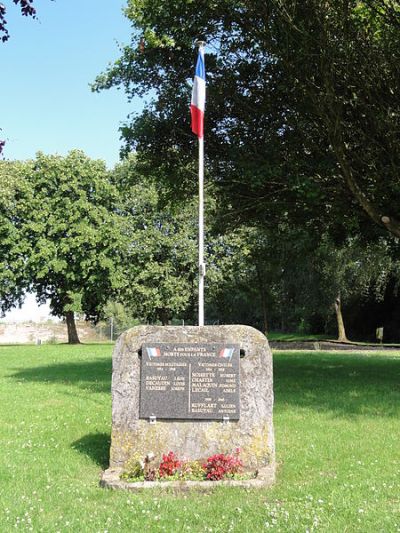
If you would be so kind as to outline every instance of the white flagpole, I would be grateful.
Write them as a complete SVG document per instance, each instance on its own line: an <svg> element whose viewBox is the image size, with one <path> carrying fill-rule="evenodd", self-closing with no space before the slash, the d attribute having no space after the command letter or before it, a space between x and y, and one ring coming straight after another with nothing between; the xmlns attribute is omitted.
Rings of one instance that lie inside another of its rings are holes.
<svg viewBox="0 0 400 533"><path fill-rule="evenodd" d="M199 256L199 282L198 305L198 326L204 326L204 284L205 274L204 251L204 135L198 139L199 143ZM205 43L201 40L196 43L199 47L199 53L204 47Z"/></svg>
<svg viewBox="0 0 400 533"><path fill-rule="evenodd" d="M204 326L204 282L205 274L204 251L204 137L199 138L199 299L198 318L199 326Z"/></svg>

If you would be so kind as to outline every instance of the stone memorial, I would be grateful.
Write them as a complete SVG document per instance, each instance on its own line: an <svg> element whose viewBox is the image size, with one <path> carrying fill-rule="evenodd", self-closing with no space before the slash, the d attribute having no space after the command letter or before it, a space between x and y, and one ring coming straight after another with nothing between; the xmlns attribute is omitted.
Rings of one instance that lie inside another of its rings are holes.
<svg viewBox="0 0 400 533"><path fill-rule="evenodd" d="M264 486L273 483L275 472L275 455L272 413L273 407L272 359L267 339L262 333L248 326L228 325L224 326L138 326L122 334L114 348L112 387L112 430L109 469L103 473L101 485L106 487L135 489L153 486L156 482L129 483L120 478L133 457L153 455L159 460L171 450L187 460L203 460L214 454L229 454L240 448L241 459L246 471L253 474L245 481L229 481L225 483ZM197 484L205 485L216 482L202 481ZM174 482L163 482L161 487Z"/></svg>

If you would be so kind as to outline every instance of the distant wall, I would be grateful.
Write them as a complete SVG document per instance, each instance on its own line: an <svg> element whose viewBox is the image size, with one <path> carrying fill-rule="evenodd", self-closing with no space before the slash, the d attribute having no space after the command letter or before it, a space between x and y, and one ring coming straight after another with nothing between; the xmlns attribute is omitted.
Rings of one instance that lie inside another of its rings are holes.
<svg viewBox="0 0 400 533"><path fill-rule="evenodd" d="M0 344L35 344L40 339L42 343L49 342L67 342L67 329L65 323L37 323L29 322L27 323L0 323ZM101 340L98 334L90 324L83 322L77 323L78 334L81 341L87 341Z"/></svg>

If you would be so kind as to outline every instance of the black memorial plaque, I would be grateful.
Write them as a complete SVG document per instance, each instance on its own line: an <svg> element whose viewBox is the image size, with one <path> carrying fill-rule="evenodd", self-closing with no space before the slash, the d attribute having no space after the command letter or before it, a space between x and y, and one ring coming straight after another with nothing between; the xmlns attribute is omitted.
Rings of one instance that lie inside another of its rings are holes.
<svg viewBox="0 0 400 533"><path fill-rule="evenodd" d="M221 419L227 418L238 421L240 413L239 391L240 379L239 356L240 352L239 345L215 343L192 344L186 343L151 343L142 345L140 398L139 413L140 418L148 418L152 417L168 419Z"/></svg>

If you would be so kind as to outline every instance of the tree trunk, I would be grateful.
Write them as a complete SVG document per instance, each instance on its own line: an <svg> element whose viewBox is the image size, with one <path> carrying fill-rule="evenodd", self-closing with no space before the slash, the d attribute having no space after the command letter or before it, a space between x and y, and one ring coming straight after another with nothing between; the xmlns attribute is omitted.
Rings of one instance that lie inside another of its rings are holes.
<svg viewBox="0 0 400 533"><path fill-rule="evenodd" d="M335 308L338 330L338 341L344 342L348 342L347 336L346 335L343 317L341 307L341 298L339 293L335 300L335 305L334 303Z"/></svg>
<svg viewBox="0 0 400 533"><path fill-rule="evenodd" d="M74 313L73 311L67 311L65 315L67 327L68 337L68 343L71 344L80 344L80 342L77 331L76 326L75 320Z"/></svg>
<svg viewBox="0 0 400 533"><path fill-rule="evenodd" d="M165 326L169 325L170 320L169 318L168 311L163 309L161 311L160 309L159 315L160 321L161 321L163 326Z"/></svg>
<svg viewBox="0 0 400 533"><path fill-rule="evenodd" d="M267 337L268 331L267 308L266 298L266 294L264 282L260 270L257 265L256 267L257 277L258 278L261 301L263 317L263 332Z"/></svg>
<svg viewBox="0 0 400 533"><path fill-rule="evenodd" d="M266 298L265 293L263 290L261 294L262 296L262 301L263 321L263 331L266 336L268 335L268 324L267 313Z"/></svg>

